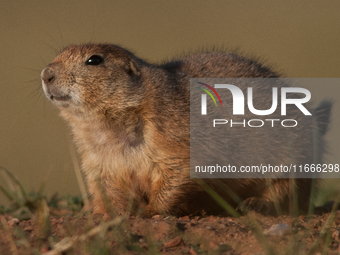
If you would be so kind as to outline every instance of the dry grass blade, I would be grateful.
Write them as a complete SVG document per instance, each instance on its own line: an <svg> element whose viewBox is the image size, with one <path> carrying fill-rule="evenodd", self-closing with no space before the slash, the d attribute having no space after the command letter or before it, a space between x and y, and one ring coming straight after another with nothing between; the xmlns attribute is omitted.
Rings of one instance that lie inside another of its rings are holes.
<svg viewBox="0 0 340 255"><path fill-rule="evenodd" d="M16 203L20 206L23 205L23 201L25 200L27 196L26 192L16 177L4 167L0 166L0 177L2 181L2 182L5 186L0 185L0 188L3 193L10 201L14 201Z"/></svg>
<svg viewBox="0 0 340 255"><path fill-rule="evenodd" d="M206 192L222 206L228 213L234 217L240 217L240 214L230 205L218 194L208 185L201 179L195 179L195 180Z"/></svg>
<svg viewBox="0 0 340 255"><path fill-rule="evenodd" d="M17 249L11 233L7 225L7 222L4 216L2 215L0 215L0 221L2 229L3 229L5 234L7 238L9 243L10 249L12 255L16 255L18 254L18 250Z"/></svg>
<svg viewBox="0 0 340 255"><path fill-rule="evenodd" d="M41 199L38 203L37 210L38 218L37 220L39 228L39 234L40 238L45 239L51 234L51 230L50 217L49 208L45 199Z"/></svg>
<svg viewBox="0 0 340 255"><path fill-rule="evenodd" d="M87 193L86 189L82 176L80 168L78 162L75 150L72 143L70 143L69 147L73 164L77 180L81 193L84 203L84 208L85 212L89 212L90 206L90 202ZM90 214L89 215L90 217Z"/></svg>

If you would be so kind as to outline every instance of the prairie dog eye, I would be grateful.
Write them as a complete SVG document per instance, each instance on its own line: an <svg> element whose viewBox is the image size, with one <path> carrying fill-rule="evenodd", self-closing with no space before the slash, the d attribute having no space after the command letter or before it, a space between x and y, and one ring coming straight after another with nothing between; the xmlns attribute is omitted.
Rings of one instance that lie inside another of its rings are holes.
<svg viewBox="0 0 340 255"><path fill-rule="evenodd" d="M98 55L93 55L84 63L87 65L98 65L104 62L104 61L103 57L102 57Z"/></svg>

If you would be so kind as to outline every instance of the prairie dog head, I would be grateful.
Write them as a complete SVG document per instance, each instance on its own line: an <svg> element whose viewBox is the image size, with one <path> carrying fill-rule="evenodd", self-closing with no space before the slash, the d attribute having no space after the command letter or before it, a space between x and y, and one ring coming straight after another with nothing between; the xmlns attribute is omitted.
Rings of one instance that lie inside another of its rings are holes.
<svg viewBox="0 0 340 255"><path fill-rule="evenodd" d="M130 52L114 45L104 44L84 44L65 48L41 73L42 85L45 95L49 99L63 112L76 112L82 114L96 112L109 113L113 114L117 111L121 111L128 108L133 108L139 105L142 95L142 88L140 84L140 69L139 60Z"/></svg>

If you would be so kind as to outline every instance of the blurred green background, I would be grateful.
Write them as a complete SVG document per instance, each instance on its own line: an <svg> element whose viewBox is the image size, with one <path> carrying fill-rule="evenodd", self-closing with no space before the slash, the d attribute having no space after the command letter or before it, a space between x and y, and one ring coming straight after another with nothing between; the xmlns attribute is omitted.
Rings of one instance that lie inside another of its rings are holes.
<svg viewBox="0 0 340 255"><path fill-rule="evenodd" d="M106 42L118 44L132 51L138 56L152 62L160 62L187 53L198 51L203 48L211 48L238 49L247 56L260 57L264 62L273 66L275 70L282 71L286 77L340 77L339 61L340 57L340 1L312 1L308 0L292 1L210 1L174 0L142 1L138 0L118 1L33 1L18 1L2 0L0 11L0 71L0 164L16 175L27 190L37 190L44 183L46 194L50 195L55 192L77 194L79 190L72 164L69 147L71 136L65 122L59 117L56 109L45 99L41 89L40 72L57 54L63 47L73 44L92 42ZM340 141L337 129L340 125L339 104L336 103L333 111L331 131L327 135L330 151L327 162L340 163ZM327 89L321 86L310 89L314 98L332 97L337 100L340 88Z"/></svg>

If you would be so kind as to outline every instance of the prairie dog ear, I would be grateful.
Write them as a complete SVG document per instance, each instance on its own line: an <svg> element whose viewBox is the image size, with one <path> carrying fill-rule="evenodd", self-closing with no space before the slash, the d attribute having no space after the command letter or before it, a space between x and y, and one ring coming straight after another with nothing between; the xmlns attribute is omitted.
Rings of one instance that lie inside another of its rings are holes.
<svg viewBox="0 0 340 255"><path fill-rule="evenodd" d="M130 76L134 75L139 76L140 74L140 72L138 64L135 60L131 59L129 59L127 65L125 67L126 71Z"/></svg>

